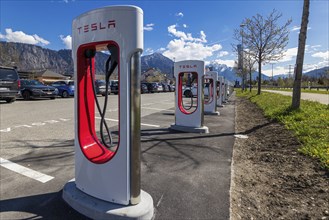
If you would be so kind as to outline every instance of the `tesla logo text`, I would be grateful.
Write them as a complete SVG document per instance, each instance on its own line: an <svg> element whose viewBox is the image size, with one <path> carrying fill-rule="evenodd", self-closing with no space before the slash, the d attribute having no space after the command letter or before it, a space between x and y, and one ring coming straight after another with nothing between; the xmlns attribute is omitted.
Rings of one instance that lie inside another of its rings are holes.
<svg viewBox="0 0 329 220"><path fill-rule="evenodd" d="M197 65L190 65L186 64L188 65L180 65L179 68L187 69L188 68L197 68Z"/></svg>
<svg viewBox="0 0 329 220"><path fill-rule="evenodd" d="M94 31L105 29L115 28L116 24L115 25L115 20L110 20L106 23L102 22L98 22L81 26L76 29L78 29L78 33L85 33L89 32Z"/></svg>

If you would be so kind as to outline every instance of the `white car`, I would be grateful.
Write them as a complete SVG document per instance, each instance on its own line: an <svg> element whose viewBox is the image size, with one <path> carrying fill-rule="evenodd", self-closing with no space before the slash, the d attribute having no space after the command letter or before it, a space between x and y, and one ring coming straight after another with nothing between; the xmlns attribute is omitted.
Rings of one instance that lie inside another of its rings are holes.
<svg viewBox="0 0 329 220"><path fill-rule="evenodd" d="M186 86L184 90L183 88L183 95L186 97L191 97L191 94L193 94L193 96L197 96L197 86L194 86L190 87ZM204 86L204 96L208 96L209 92L209 85L207 82Z"/></svg>

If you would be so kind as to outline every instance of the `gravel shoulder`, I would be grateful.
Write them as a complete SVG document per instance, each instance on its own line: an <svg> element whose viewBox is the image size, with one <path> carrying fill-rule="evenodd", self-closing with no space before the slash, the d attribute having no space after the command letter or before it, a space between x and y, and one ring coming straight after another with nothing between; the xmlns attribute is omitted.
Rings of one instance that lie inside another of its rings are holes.
<svg viewBox="0 0 329 220"><path fill-rule="evenodd" d="M321 169L318 162L298 152L300 145L298 141L283 125L266 119L259 108L248 100L241 98L237 98L236 103L236 134L248 135L248 138L236 138L233 151L232 177L231 188L231 220L242 219L329 219L329 174L328 170Z"/></svg>

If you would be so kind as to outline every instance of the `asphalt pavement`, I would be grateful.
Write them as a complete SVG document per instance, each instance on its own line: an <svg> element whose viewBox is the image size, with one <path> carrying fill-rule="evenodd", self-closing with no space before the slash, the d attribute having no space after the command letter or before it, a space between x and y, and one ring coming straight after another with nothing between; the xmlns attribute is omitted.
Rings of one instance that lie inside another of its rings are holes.
<svg viewBox="0 0 329 220"><path fill-rule="evenodd" d="M311 93L302 92L301 95L301 99L306 100L320 102L318 103L329 105L329 94L325 94ZM262 90L268 92L276 93L288 96L292 96L292 92L285 91L269 90Z"/></svg>
<svg viewBox="0 0 329 220"><path fill-rule="evenodd" d="M234 141L234 96L224 107L219 109L221 116L205 116L205 125L209 127L210 134L198 134L177 132L168 129L175 119L174 112L174 93L166 94L143 94L142 99L142 131L141 135L142 157L142 189L150 194L153 198L155 210L155 219L229 219L229 192L230 186L232 149ZM1 156L1 165L7 164L3 160L8 160L13 163L42 173L45 181L30 178L1 166L0 170L1 184L0 219L88 219L75 211L62 200L62 189L66 182L74 177L74 160L73 99L55 99L57 100L20 101L10 104L0 104L1 126L0 130ZM115 113L116 96L112 96L113 106L110 113Z"/></svg>
<svg viewBox="0 0 329 220"><path fill-rule="evenodd" d="M155 219L229 219L229 192L230 186L232 149L234 142L234 121L235 117L234 98L232 98L224 107L220 109L221 116L205 116L204 125L209 127L210 134L200 134L186 133L171 131L166 128L142 130L142 189L151 194L153 198L156 212ZM145 120L152 117L161 122L170 121L174 121L174 113L159 112L155 114L147 116Z"/></svg>

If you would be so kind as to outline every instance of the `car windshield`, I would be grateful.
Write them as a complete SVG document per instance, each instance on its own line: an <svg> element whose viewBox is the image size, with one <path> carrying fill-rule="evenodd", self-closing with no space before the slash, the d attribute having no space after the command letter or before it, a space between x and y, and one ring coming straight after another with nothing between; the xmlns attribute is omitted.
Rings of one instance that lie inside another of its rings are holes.
<svg viewBox="0 0 329 220"><path fill-rule="evenodd" d="M100 86L105 86L106 85L105 81L101 80L99 81L97 81L97 85Z"/></svg>
<svg viewBox="0 0 329 220"><path fill-rule="evenodd" d="M23 84L30 85L44 85L42 83L36 80L31 80L27 81L23 81L26 82Z"/></svg>
<svg viewBox="0 0 329 220"><path fill-rule="evenodd" d="M0 69L0 79L3 80L16 80L18 79L18 75L16 74L15 70L11 69Z"/></svg>

